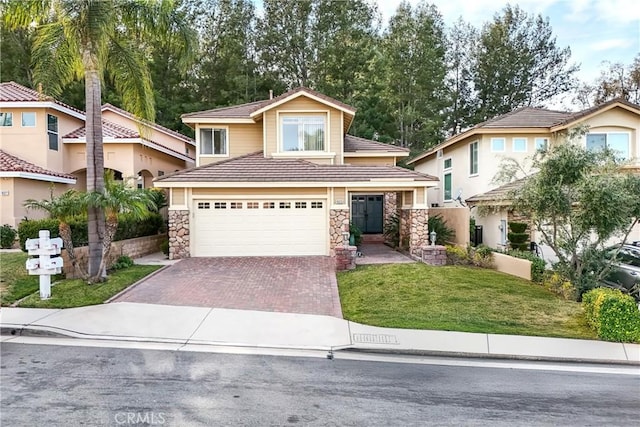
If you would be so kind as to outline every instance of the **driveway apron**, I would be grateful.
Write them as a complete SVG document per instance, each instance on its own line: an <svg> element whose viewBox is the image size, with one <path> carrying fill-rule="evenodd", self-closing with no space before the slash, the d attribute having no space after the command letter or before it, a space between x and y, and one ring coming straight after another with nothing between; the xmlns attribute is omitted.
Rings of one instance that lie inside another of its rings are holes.
<svg viewBox="0 0 640 427"><path fill-rule="evenodd" d="M190 258L184 259L141 282L116 298L113 302L131 302L157 304L222 308L327 315L342 318L333 260L329 257L314 256L302 257L244 257Z"/></svg>

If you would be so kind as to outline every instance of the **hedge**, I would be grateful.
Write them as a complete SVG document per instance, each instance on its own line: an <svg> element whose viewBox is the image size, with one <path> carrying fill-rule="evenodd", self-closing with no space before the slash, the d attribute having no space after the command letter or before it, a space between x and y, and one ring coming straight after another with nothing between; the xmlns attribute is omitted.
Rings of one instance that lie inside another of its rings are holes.
<svg viewBox="0 0 640 427"><path fill-rule="evenodd" d="M118 228L115 236L114 241L124 240L144 236L155 235L164 230L164 221L161 215L157 213L151 213L150 216L142 220L133 219L127 216L123 216L119 219ZM25 252L25 240L31 238L37 238L39 234L39 230L49 230L51 238L59 237L59 221L55 219L44 219L40 220L23 220L18 227L18 232L21 248ZM77 218L69 221L74 247L88 246L88 231L86 218Z"/></svg>
<svg viewBox="0 0 640 427"><path fill-rule="evenodd" d="M606 341L623 342L640 342L640 311L633 297L624 294L620 291L608 288L597 288L583 294L582 301L587 322L592 329L597 333L598 337Z"/></svg>

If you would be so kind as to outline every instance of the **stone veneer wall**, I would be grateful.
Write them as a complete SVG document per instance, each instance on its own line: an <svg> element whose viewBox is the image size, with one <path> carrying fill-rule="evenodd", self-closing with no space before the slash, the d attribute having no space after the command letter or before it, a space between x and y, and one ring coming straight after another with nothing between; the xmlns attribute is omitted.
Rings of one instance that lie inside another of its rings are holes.
<svg viewBox="0 0 640 427"><path fill-rule="evenodd" d="M169 246L169 259L177 259L188 258L190 255L190 233L189 210L173 210L169 212L168 226Z"/></svg>
<svg viewBox="0 0 640 427"><path fill-rule="evenodd" d="M416 255L420 256L421 248L429 243L428 217L428 213L427 209L409 209L409 226L410 230L409 239L409 245L410 253Z"/></svg>
<svg viewBox="0 0 640 427"><path fill-rule="evenodd" d="M339 246L344 247L343 231L349 231L350 213L349 209L330 209L330 225L329 229L330 237L330 254L335 256L335 248Z"/></svg>
<svg viewBox="0 0 640 427"><path fill-rule="evenodd" d="M404 250L408 250L410 245L410 235L411 231L410 226L410 219L411 215L409 209L400 209L399 212L400 222L399 226L400 230L399 243L400 248Z"/></svg>
<svg viewBox="0 0 640 427"><path fill-rule="evenodd" d="M394 192L386 192L384 194L383 223L383 228L384 228L393 215L399 211L398 200L398 193Z"/></svg>

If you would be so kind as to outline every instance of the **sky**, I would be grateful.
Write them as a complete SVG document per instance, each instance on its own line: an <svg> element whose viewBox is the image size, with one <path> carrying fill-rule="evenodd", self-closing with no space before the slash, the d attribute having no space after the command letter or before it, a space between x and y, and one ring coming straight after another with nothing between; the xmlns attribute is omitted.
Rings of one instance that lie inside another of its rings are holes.
<svg viewBox="0 0 640 427"><path fill-rule="evenodd" d="M570 47L572 61L580 65L578 76L583 81L590 82L599 76L603 61L618 62L629 65L640 50L640 2L636 0L521 0L510 2L531 14L539 14L548 18L559 47ZM443 16L446 24L450 25L460 17L478 28L488 21L509 2L501 0L432 0L428 2L436 5ZM375 0L385 23L394 12L401 0ZM417 4L420 0L408 0L413 4Z"/></svg>

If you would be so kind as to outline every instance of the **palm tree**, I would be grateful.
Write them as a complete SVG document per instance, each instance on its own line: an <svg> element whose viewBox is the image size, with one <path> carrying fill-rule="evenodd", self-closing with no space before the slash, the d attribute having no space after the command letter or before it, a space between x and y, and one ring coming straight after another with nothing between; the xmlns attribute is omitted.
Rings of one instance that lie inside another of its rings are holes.
<svg viewBox="0 0 640 427"><path fill-rule="evenodd" d="M68 255L75 270L83 279L88 278L85 268L80 264L75 256L71 230L69 222L72 218L86 214L86 198L84 193L80 193L72 189L56 197L52 195L50 199L38 201L39 200L29 199L24 202L24 206L29 209L34 209L47 212L51 218L59 220L59 235L62 239Z"/></svg>
<svg viewBox="0 0 640 427"><path fill-rule="evenodd" d="M34 32L33 61L33 84L42 84L50 95L59 95L65 86L75 80L84 78L85 88L86 116L87 192L104 192L104 164L101 110L102 83L106 76L112 78L116 90L122 95L123 107L144 119L153 120L155 116L152 87L146 55L155 41L175 36L179 38L185 56L192 52L193 30L181 21L173 0L2 0L0 4L1 21L8 29L29 28ZM104 214L98 206L88 206L89 265L88 272L92 281L98 281L101 276L102 237L105 233Z"/></svg>
<svg viewBox="0 0 640 427"><path fill-rule="evenodd" d="M146 218L151 212L155 211L155 205L153 200L148 191L137 189L122 181L115 181L113 171L109 170L104 176L105 187L103 192L96 191L92 193L88 193L88 204L97 207L103 211L105 215L105 231L102 249L101 258L100 271L104 274L106 270L112 242L117 231L119 215L123 214L139 220Z"/></svg>

